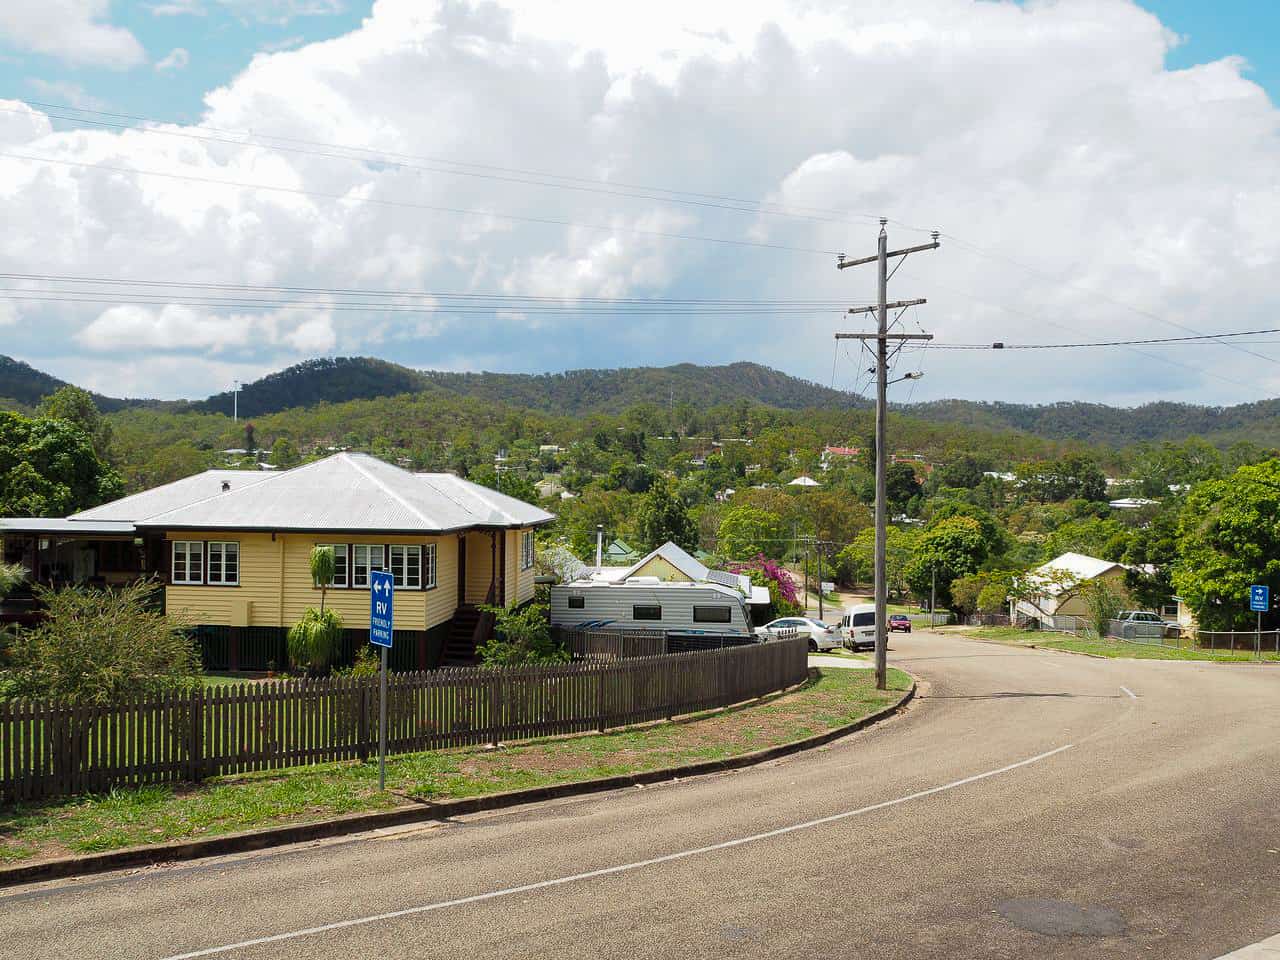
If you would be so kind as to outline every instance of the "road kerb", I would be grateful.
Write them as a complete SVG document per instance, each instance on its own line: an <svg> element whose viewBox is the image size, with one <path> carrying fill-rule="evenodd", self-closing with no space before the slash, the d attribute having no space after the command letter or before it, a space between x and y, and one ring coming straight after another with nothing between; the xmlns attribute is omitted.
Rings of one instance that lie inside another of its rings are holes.
<svg viewBox="0 0 1280 960"><path fill-rule="evenodd" d="M0 868L0 888L161 864L235 854L421 822L438 821L469 814L692 777L753 766L824 745L860 731L901 711L915 696L919 683L913 676L911 686L898 701L856 721L802 739L734 757L604 778L544 786L451 800L414 803L389 810L352 814L301 824L294 824L171 843L136 846L91 855L61 858Z"/></svg>

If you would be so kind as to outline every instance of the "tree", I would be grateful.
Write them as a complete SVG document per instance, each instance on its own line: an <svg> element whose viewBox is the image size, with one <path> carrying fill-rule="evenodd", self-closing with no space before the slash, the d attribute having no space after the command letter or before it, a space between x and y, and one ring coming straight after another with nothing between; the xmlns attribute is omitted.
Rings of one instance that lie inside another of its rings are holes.
<svg viewBox="0 0 1280 960"><path fill-rule="evenodd" d="M1114 519L1102 519L1093 517L1066 521L1049 533L1044 541L1047 556L1055 557L1067 552L1075 552L1117 562L1127 553L1132 536L1130 532L1121 522Z"/></svg>
<svg viewBox="0 0 1280 960"><path fill-rule="evenodd" d="M1094 577L1079 586L1078 591L1084 601L1089 612L1091 625L1100 637L1106 635L1109 621L1115 619L1127 600L1127 596L1121 587L1109 577Z"/></svg>
<svg viewBox="0 0 1280 960"><path fill-rule="evenodd" d="M939 605L950 607L953 601L950 588L953 580L976 572L987 555L987 543L984 539L979 521L973 518L957 516L944 520L922 533L913 550L905 572L908 583L917 596L929 596L936 580L936 594Z"/></svg>
<svg viewBox="0 0 1280 960"><path fill-rule="evenodd" d="M839 551L834 559L835 577L842 583L855 587L860 583L871 583L874 577L874 528L868 527L860 532L853 542ZM905 570L915 543L920 534L890 525L886 530L886 581L889 595L900 595L906 590Z"/></svg>
<svg viewBox="0 0 1280 960"><path fill-rule="evenodd" d="M491 666L512 666L567 662L570 658L568 652L552 637L547 604L531 603L516 609L482 605L481 609L495 617L494 636L476 648L483 665Z"/></svg>
<svg viewBox="0 0 1280 960"><path fill-rule="evenodd" d="M1094 460L1081 455L1071 455L1056 461L1031 462L1020 464L1016 471L1023 493L1030 498L1044 502L1059 502L1075 498L1096 501L1106 500L1106 478Z"/></svg>
<svg viewBox="0 0 1280 960"><path fill-rule="evenodd" d="M97 457L88 438L78 426L61 419L28 418L14 413L0 412L0 515L65 515L119 496L122 485L118 475Z"/></svg>
<svg viewBox="0 0 1280 960"><path fill-rule="evenodd" d="M720 522L718 533L717 553L732 559L744 560L760 555L776 558L783 555L787 542L787 532L782 519L777 514L744 505L732 507L725 512Z"/></svg>
<svg viewBox="0 0 1280 960"><path fill-rule="evenodd" d="M306 667L311 674L320 675L327 672L336 656L342 638L343 620L339 612L333 609L323 610L308 607L299 621L288 630L287 641L290 656L295 664Z"/></svg>
<svg viewBox="0 0 1280 960"><path fill-rule="evenodd" d="M1178 524L1178 559L1172 571L1172 584L1205 629L1229 629L1250 622L1247 610L1248 587L1253 584L1268 584L1274 594L1280 586L1280 465L1278 458L1256 465L1240 467L1231 477L1199 484L1189 493Z"/></svg>
<svg viewBox="0 0 1280 960"><path fill-rule="evenodd" d="M62 698L78 703L106 704L130 697L189 691L199 685L199 655L184 623L157 611L152 601L156 584L140 582L119 588L100 590L73 587L56 591L38 586L37 595L47 610L40 624L12 635L6 678L11 696Z"/></svg>
<svg viewBox="0 0 1280 960"><path fill-rule="evenodd" d="M908 462L891 463L886 469L886 502L892 510L900 512L906 510L911 501L920 493L921 487L913 467Z"/></svg>
<svg viewBox="0 0 1280 960"><path fill-rule="evenodd" d="M0 562L0 600L25 580L28 572L21 564Z"/></svg>
<svg viewBox="0 0 1280 960"><path fill-rule="evenodd" d="M46 419L58 419L74 424L89 438L97 455L104 460L108 460L112 434L111 424L102 416L90 392L71 385L65 385L42 400L37 409L37 416Z"/></svg>
<svg viewBox="0 0 1280 960"><path fill-rule="evenodd" d="M641 497L637 510L635 524L639 539L651 550L668 541L672 542L687 550L694 550L697 545L697 529L685 506L674 494L667 480L661 480L652 486L648 492Z"/></svg>
<svg viewBox="0 0 1280 960"><path fill-rule="evenodd" d="M977 487L983 480L985 471L989 468L987 464L970 455L964 455L944 465L934 472L934 476L940 485L954 488L971 489Z"/></svg>
<svg viewBox="0 0 1280 960"><path fill-rule="evenodd" d="M287 469L297 465L300 461L300 456L296 447L289 439L280 436L272 444L270 462L279 469Z"/></svg>

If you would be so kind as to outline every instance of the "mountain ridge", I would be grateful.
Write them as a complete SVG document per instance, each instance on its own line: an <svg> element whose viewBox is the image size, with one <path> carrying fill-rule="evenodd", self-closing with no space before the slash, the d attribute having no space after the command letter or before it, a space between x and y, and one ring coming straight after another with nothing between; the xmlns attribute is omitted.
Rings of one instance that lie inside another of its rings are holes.
<svg viewBox="0 0 1280 960"><path fill-rule="evenodd" d="M722 365L675 364L663 367L593 368L538 374L420 370L372 357L313 358L241 386L237 405L240 417L262 416L295 408L412 393L459 397L578 416L617 412L637 404L713 406L738 402L759 403L788 410L867 408L867 400L746 360ZM952 399L893 406L893 410L927 421L1018 432L1056 440L1074 440L1120 446L1200 435L1222 444L1241 439L1280 445L1280 398L1224 408L1160 401L1128 409L1083 401L1064 401L1042 405ZM0 396L30 408L66 382L17 360L0 354ZM202 400L168 401L93 396L104 413L143 405L231 415L234 396L227 390Z"/></svg>

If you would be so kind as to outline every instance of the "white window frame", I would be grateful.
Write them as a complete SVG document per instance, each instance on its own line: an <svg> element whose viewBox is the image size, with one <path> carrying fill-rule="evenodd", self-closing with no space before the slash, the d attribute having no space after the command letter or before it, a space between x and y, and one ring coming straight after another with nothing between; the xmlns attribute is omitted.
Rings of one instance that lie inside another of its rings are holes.
<svg viewBox="0 0 1280 960"><path fill-rule="evenodd" d="M420 544L390 544L387 551L388 567L393 576L393 581L397 589L421 590L423 581L423 552ZM417 557L417 568L415 577L409 577L409 556Z"/></svg>
<svg viewBox="0 0 1280 960"><path fill-rule="evenodd" d="M205 570L206 582L211 585L224 586L239 586L240 580L240 554L238 541L210 541L205 544ZM226 557L233 552L235 556L235 572L234 579L228 579L226 575ZM219 556L218 573L218 579L214 579L214 568L213 559L215 551L215 547L219 548L217 552ZM229 547L235 548L229 551Z"/></svg>
<svg viewBox="0 0 1280 960"><path fill-rule="evenodd" d="M182 540L174 540L172 544L171 573L171 583L175 584L200 585L204 583L204 541ZM198 557L199 571L195 578L191 578L191 560L193 556ZM178 556L182 554L184 574L181 578L177 575L178 563Z"/></svg>
<svg viewBox="0 0 1280 960"><path fill-rule="evenodd" d="M535 558L535 551L534 532L531 530L522 531L521 538L521 570L528 570L534 566Z"/></svg>
<svg viewBox="0 0 1280 960"><path fill-rule="evenodd" d="M422 589L426 590L433 589L437 586L437 543L425 544L422 550L422 564L421 568L422 582Z"/></svg>
<svg viewBox="0 0 1280 960"><path fill-rule="evenodd" d="M354 589L369 589L369 574L376 570L387 570L386 544L369 544L357 543L352 545L351 582ZM363 582L359 581L362 565L360 557L362 552L365 552ZM377 559L376 565L372 562L375 555Z"/></svg>
<svg viewBox="0 0 1280 960"><path fill-rule="evenodd" d="M349 587L352 574L351 568L350 545L345 543L316 543L316 548L329 548L333 550L335 558L335 572L333 582L325 586L330 589L344 589ZM338 577L338 565L340 558L342 574L340 581Z"/></svg>

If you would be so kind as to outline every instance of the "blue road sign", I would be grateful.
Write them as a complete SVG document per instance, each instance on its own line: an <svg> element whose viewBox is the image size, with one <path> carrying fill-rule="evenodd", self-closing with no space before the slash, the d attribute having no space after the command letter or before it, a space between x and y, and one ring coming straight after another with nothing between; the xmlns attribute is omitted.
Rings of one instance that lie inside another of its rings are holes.
<svg viewBox="0 0 1280 960"><path fill-rule="evenodd" d="M393 609L394 577L389 571L371 571L370 576L370 643L391 649L393 640Z"/></svg>
<svg viewBox="0 0 1280 960"><path fill-rule="evenodd" d="M1250 588L1250 610L1256 612L1267 612L1269 609L1269 586L1265 585L1252 585Z"/></svg>

